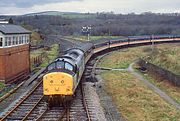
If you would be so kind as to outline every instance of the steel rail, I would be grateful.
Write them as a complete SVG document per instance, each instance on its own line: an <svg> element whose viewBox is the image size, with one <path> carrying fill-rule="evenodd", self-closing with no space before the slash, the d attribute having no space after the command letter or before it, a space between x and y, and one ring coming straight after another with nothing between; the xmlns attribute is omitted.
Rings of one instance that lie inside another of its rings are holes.
<svg viewBox="0 0 180 121"><path fill-rule="evenodd" d="M42 79L29 93L25 96L23 98L14 108L10 111L2 118L1 117L1 121L5 120L5 119L13 113L24 101L40 86L41 83L42 85Z"/></svg>
<svg viewBox="0 0 180 121"><path fill-rule="evenodd" d="M81 86L81 91L82 95L83 103L86 113L88 119L86 120L91 121L90 113L89 112L87 103L85 98L84 89L82 85L82 82L80 86Z"/></svg>
<svg viewBox="0 0 180 121"><path fill-rule="evenodd" d="M42 96L38 101L37 103L36 101L36 103L33 107L26 115L21 121L25 121L31 113L37 106L41 101L42 100L44 96Z"/></svg>
<svg viewBox="0 0 180 121"><path fill-rule="evenodd" d="M46 108L46 109L36 120L36 121L40 121L40 120L45 114L48 110L48 108Z"/></svg>
<svg viewBox="0 0 180 121"><path fill-rule="evenodd" d="M67 108L66 111L67 109L66 114L66 120L69 121L70 121L70 109L71 101Z"/></svg>
<svg viewBox="0 0 180 121"><path fill-rule="evenodd" d="M65 109L60 116L59 115L58 121L62 121L63 117L67 114L67 109Z"/></svg>

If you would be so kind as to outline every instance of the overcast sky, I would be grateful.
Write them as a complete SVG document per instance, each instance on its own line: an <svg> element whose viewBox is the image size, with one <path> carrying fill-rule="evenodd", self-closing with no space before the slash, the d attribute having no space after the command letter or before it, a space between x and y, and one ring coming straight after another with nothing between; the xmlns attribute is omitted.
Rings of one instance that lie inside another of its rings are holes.
<svg viewBox="0 0 180 121"><path fill-rule="evenodd" d="M159 13L165 13L180 12L180 0L0 0L0 15L19 15L36 12L48 11L52 11L73 12L104 12L102 11L108 12L112 11L115 13L129 13L136 12L134 13L150 12L148 11Z"/></svg>

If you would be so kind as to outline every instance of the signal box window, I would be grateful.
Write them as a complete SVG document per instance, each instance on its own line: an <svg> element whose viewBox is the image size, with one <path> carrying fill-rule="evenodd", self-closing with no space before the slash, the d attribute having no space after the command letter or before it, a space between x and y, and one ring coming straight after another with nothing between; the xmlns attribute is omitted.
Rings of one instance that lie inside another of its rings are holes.
<svg viewBox="0 0 180 121"><path fill-rule="evenodd" d="M7 36L6 38L5 36L5 46L8 46L8 41L7 43L8 39Z"/></svg>
<svg viewBox="0 0 180 121"><path fill-rule="evenodd" d="M4 46L3 45L3 40L4 39L0 38L0 47Z"/></svg>

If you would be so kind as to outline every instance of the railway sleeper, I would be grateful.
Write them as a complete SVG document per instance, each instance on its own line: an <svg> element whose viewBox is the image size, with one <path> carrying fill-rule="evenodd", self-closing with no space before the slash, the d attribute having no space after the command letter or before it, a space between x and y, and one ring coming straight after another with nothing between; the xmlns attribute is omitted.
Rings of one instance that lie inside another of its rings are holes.
<svg viewBox="0 0 180 121"><path fill-rule="evenodd" d="M26 106L34 106L36 104L34 103L35 104L31 103L24 103L20 105L25 107Z"/></svg>
<svg viewBox="0 0 180 121"><path fill-rule="evenodd" d="M25 101L25 104L27 102L28 103L33 102L31 103L36 102L40 99L40 95L39 97L33 98L31 98Z"/></svg>
<svg viewBox="0 0 180 121"><path fill-rule="evenodd" d="M81 105L76 106L78 105L70 107L70 109L83 108L85 108Z"/></svg>
<svg viewBox="0 0 180 121"><path fill-rule="evenodd" d="M10 116L23 116L27 114L25 113L27 113L31 110L20 110L22 111L17 111L11 114Z"/></svg>
<svg viewBox="0 0 180 121"><path fill-rule="evenodd" d="M19 107L19 108L15 110L15 112L26 111L27 111L31 110L32 106L28 106L22 107L23 106Z"/></svg>
<svg viewBox="0 0 180 121"><path fill-rule="evenodd" d="M16 117L12 116L14 117L7 117L7 120L14 120L12 121L16 120L14 121L21 120L23 119L23 117Z"/></svg>

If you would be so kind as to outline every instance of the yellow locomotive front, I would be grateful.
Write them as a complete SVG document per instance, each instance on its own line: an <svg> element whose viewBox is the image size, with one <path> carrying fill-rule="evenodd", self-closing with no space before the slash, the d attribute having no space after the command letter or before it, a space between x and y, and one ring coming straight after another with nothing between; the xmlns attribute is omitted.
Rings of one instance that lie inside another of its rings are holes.
<svg viewBox="0 0 180 121"><path fill-rule="evenodd" d="M46 96L58 96L56 95L65 96L72 96L74 92L74 88L76 84L74 78L76 77L75 70L75 65L72 64L71 60L62 58L63 59L58 59L53 62L52 63L48 65L46 74L43 77L43 94Z"/></svg>
<svg viewBox="0 0 180 121"><path fill-rule="evenodd" d="M46 74L43 78L43 94L46 96L60 95L63 96L72 96L73 94L73 76L67 73L61 72L53 72Z"/></svg>
<svg viewBox="0 0 180 121"><path fill-rule="evenodd" d="M55 104L68 101L71 100L79 83L83 73L84 69L84 59L82 50L74 49L73 50L69 50L67 54L62 56L58 58L47 66L46 70L46 74L43 77L43 92L44 96L50 107Z"/></svg>

